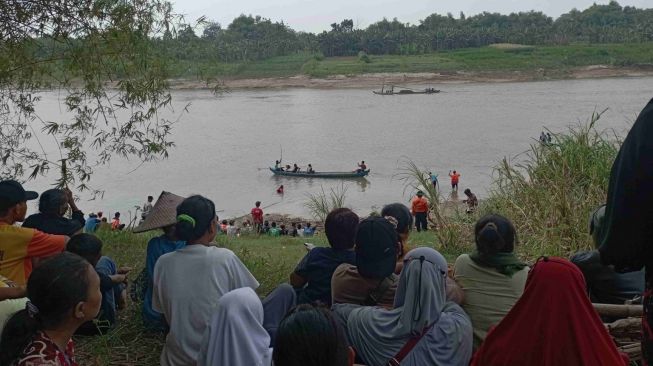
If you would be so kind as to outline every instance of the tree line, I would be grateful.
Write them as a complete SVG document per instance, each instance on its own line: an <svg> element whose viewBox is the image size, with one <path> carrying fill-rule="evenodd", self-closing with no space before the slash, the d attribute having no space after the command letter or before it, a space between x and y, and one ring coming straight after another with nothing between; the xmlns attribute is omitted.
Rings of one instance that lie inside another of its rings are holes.
<svg viewBox="0 0 653 366"><path fill-rule="evenodd" d="M200 36L188 25L175 34L156 41L168 52L168 56L180 59L217 59L224 62L237 62L258 60L300 52L320 53L325 56L353 56L362 51L373 55L394 54L421 54L435 51L484 46L495 43L512 43L534 45L563 45L571 43L623 43L646 42L653 40L653 9L644 9L628 6L623 7L615 0L606 5L593 5L582 11L574 9L555 19L537 11L503 14L486 12L468 17L461 12L457 18L452 15L431 14L416 24L403 23L396 19L384 19L370 25L364 29L357 29L352 19L347 19L331 24L331 29L318 34L295 31L282 22L275 22L262 17L241 15L225 28L214 22L207 22Z"/></svg>

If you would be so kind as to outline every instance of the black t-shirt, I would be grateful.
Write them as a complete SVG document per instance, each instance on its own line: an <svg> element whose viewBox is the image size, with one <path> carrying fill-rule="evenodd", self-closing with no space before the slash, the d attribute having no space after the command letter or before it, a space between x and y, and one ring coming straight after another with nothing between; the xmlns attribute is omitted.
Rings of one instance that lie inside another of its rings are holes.
<svg viewBox="0 0 653 366"><path fill-rule="evenodd" d="M30 215L21 226L28 228L33 228L48 234L72 236L85 226L85 221L83 212L79 211L74 211L72 214L72 219L64 218L66 217L48 215L41 213Z"/></svg>
<svg viewBox="0 0 653 366"><path fill-rule="evenodd" d="M305 287L299 294L298 299L298 304L320 301L330 306L331 304L331 280L333 273L338 266L343 263L355 264L355 252L350 250L335 250L331 248L320 247L310 250L297 266L294 272L308 281Z"/></svg>

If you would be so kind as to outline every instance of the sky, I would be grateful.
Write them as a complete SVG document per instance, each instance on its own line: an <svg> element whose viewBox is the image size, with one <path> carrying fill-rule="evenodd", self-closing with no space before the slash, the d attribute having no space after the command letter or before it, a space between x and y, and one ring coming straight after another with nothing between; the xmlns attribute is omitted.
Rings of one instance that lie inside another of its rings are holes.
<svg viewBox="0 0 653 366"><path fill-rule="evenodd" d="M191 23L202 16L226 26L236 17L242 14L260 15L273 21L283 21L296 31L319 32L330 29L330 24L346 19L353 19L356 27L363 28L385 17L389 19L395 18L404 23L418 24L420 20L433 13L446 14L450 11L457 18L461 10L467 15L477 14L484 11L504 13L537 10L555 18L573 8L584 9L594 4L607 4L610 0L402 0L227 0L172 0L175 12L185 15L187 21ZM653 7L653 0L617 0L623 6L634 6L642 8Z"/></svg>

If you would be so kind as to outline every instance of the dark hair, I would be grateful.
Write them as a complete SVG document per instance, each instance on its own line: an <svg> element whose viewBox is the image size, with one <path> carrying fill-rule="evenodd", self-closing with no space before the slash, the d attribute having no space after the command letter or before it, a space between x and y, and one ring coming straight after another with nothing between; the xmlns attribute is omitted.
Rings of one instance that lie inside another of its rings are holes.
<svg viewBox="0 0 653 366"><path fill-rule="evenodd" d="M18 204L19 203L17 203L5 198L0 198L0 216L4 216L8 214L10 208L11 208Z"/></svg>
<svg viewBox="0 0 653 366"><path fill-rule="evenodd" d="M153 200L153 196L148 196L148 200Z"/></svg>
<svg viewBox="0 0 653 366"><path fill-rule="evenodd" d="M506 218L500 215L495 214L491 214L483 217L478 220L475 226L475 239L477 250L481 255L492 255L500 252L505 253L509 253L513 252L515 242L517 238L515 229L512 223Z"/></svg>
<svg viewBox="0 0 653 366"><path fill-rule="evenodd" d="M274 227L272 228L276 227L277 223L276 225L276 222L272 222L271 225L271 227Z"/></svg>
<svg viewBox="0 0 653 366"><path fill-rule="evenodd" d="M264 225L269 225L269 221L267 220L265 220L264 223Z"/></svg>
<svg viewBox="0 0 653 366"><path fill-rule="evenodd" d="M330 245L334 249L352 249L355 243L355 238L359 222L359 216L348 208L336 208L328 214L325 220L325 233ZM310 223L308 223L306 227L310 227Z"/></svg>
<svg viewBox="0 0 653 366"><path fill-rule="evenodd" d="M235 220L230 220L229 223L229 225L233 226L235 224Z"/></svg>
<svg viewBox="0 0 653 366"><path fill-rule="evenodd" d="M90 265L84 258L72 253L64 252L45 261L32 272L27 283L27 296L32 304L38 309L38 313L30 315L26 309L21 310L16 313L7 321L0 339L0 365L10 365L19 358L25 348L31 341L38 330L54 328L60 325L66 318L77 304L87 300L89 282L88 275L88 269Z"/></svg>
<svg viewBox="0 0 653 366"><path fill-rule="evenodd" d="M464 194L468 195L471 194L471 190L468 188L464 190Z"/></svg>
<svg viewBox="0 0 653 366"><path fill-rule="evenodd" d="M116 212L114 215L114 217L120 217L120 212Z"/></svg>
<svg viewBox="0 0 653 366"><path fill-rule="evenodd" d="M397 233L402 234L408 233L412 227L413 221L413 217L409 209L404 204L400 203L392 203L394 204L389 204L383 207L381 213L381 217L390 216L397 220L397 225L396 229Z"/></svg>
<svg viewBox="0 0 653 366"><path fill-rule="evenodd" d="M60 216L60 211L62 206L67 203L67 198L65 192L61 189L49 189L44 192L40 195L39 202L39 211L44 214L55 215Z"/></svg>
<svg viewBox="0 0 653 366"><path fill-rule="evenodd" d="M222 220L221 224L226 225L228 224L228 220L224 219L226 220Z"/></svg>
<svg viewBox="0 0 653 366"><path fill-rule="evenodd" d="M71 237L66 246L66 251L79 255L93 265L95 265L100 255L101 255L103 243L99 238L94 235L85 233L81 233Z"/></svg>
<svg viewBox="0 0 653 366"><path fill-rule="evenodd" d="M260 201L256 201L255 204L256 207L258 207L262 204L261 203Z"/></svg>
<svg viewBox="0 0 653 366"><path fill-rule="evenodd" d="M184 220L178 220L175 228L176 236L181 240L189 242L199 239L208 231L212 222L216 217L216 212L214 203L210 200L200 195L194 195L185 199L177 208L177 216L182 215L188 215L195 221L194 223Z"/></svg>
<svg viewBox="0 0 653 366"><path fill-rule="evenodd" d="M302 366L306 365L317 366L346 366L348 362L348 346L344 331L328 309L305 304L293 308L278 326L273 352L273 361L276 366Z"/></svg>
<svg viewBox="0 0 653 366"><path fill-rule="evenodd" d="M106 222L104 223L108 222L108 221L106 217L102 217L101 220L101 222Z"/></svg>

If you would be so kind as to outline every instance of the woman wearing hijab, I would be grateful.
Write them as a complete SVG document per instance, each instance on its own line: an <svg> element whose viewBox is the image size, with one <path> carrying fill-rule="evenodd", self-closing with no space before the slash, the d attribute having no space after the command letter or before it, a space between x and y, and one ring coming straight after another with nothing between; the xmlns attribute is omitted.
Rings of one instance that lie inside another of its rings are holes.
<svg viewBox="0 0 653 366"><path fill-rule="evenodd" d="M364 307L347 304L337 304L332 307L335 313L346 326L352 347L365 363L370 366L384 366L389 364L407 366L430 365L466 366L469 362L472 352L472 328L470 320L462 309L456 303L446 301L446 290L447 262L441 254L430 248L417 248L406 254L404 268L401 274L395 300L395 308L391 310L375 307Z"/></svg>
<svg viewBox="0 0 653 366"><path fill-rule="evenodd" d="M611 170L604 223L597 236L601 261L606 265L613 264L618 272L636 271L645 268L644 314L643 318L642 351L645 365L653 365L653 249L651 245L653 240L653 168L653 101L652 99L641 112L623 143Z"/></svg>
<svg viewBox="0 0 653 366"><path fill-rule="evenodd" d="M251 288L246 287L231 291L221 297L217 302L217 309L204 334L203 341L198 361L198 366L217 366L221 365L238 366L271 366L272 352L270 345L270 336L263 326L264 310L260 299Z"/></svg>
<svg viewBox="0 0 653 366"><path fill-rule="evenodd" d="M474 347L477 348L484 340L490 327L499 323L517 301L523 292L527 277L529 268L517 258L513 251L517 236L513 224L503 216L497 215L486 215L477 221L475 228L475 238L476 250L470 254L462 254L456 260L454 267L454 278L464 291L464 302L461 306L470 317L474 330Z"/></svg>
<svg viewBox="0 0 653 366"><path fill-rule="evenodd" d="M524 293L505 318L494 328L490 331L485 340L474 356L471 365L495 366L540 365L607 366L628 365L627 357L618 352L614 343L593 307L586 293L584 280L581 272L573 263L561 258L544 258L538 261L529 274Z"/></svg>

